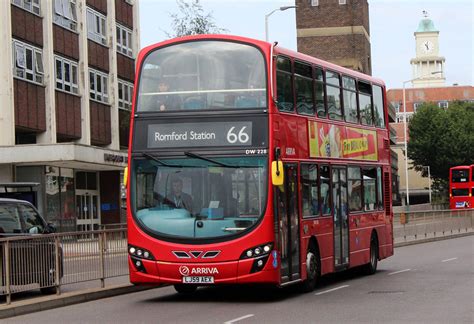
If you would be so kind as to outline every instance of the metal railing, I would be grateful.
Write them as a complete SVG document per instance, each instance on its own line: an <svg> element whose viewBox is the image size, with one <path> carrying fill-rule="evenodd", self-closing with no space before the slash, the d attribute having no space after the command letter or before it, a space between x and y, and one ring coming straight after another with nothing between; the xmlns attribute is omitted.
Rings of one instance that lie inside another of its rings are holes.
<svg viewBox="0 0 474 324"><path fill-rule="evenodd" d="M10 305L12 294L39 289L43 292L61 294L61 286L89 281L99 280L101 287L105 287L105 279L128 275L127 250L127 233L125 229L97 231L61 233L44 235L3 238L0 239L0 256L2 260L2 266L0 270L0 295L6 296L6 303Z"/></svg>
<svg viewBox="0 0 474 324"><path fill-rule="evenodd" d="M445 236L473 231L474 219L474 209L464 209L462 210L441 210L419 211L395 213L393 222L394 232L394 238L396 243L427 238L432 238L441 236Z"/></svg>
<svg viewBox="0 0 474 324"><path fill-rule="evenodd" d="M58 233L54 234L4 238L0 238L0 256L2 263L0 270L0 296L6 296L6 303L11 304L12 294L40 289L45 292L61 294L61 288L67 285L93 281L99 281L101 287L105 287L105 280L128 275L127 229L110 229L101 231ZM474 209L464 210L422 211L394 214L394 238L396 243L407 241L474 231Z"/></svg>

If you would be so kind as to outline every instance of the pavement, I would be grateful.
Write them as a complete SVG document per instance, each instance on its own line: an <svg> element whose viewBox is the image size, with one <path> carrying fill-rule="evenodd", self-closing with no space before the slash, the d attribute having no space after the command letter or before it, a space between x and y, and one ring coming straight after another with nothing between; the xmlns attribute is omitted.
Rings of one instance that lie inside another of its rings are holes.
<svg viewBox="0 0 474 324"><path fill-rule="evenodd" d="M128 276L123 276L116 279L113 285L110 285L103 288L89 288L63 292L59 295L52 295L46 296L38 295L38 297L21 300L15 300L9 305L4 304L0 306L0 319L12 317L50 309L96 300L104 298L137 292L150 289L159 288L155 286L150 287L142 286L134 286L128 282ZM460 233L449 236L433 237L395 243L395 248L399 247L437 241L474 235L474 232Z"/></svg>

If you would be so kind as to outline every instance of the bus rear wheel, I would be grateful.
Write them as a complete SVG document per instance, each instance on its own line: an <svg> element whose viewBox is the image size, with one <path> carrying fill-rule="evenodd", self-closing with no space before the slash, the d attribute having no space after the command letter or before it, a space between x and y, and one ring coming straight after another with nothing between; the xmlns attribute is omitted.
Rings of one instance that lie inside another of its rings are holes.
<svg viewBox="0 0 474 324"><path fill-rule="evenodd" d="M314 248L310 248L307 253L306 264L307 276L306 280L302 284L302 292L310 292L314 290L319 279L320 275L320 263L319 256L317 252Z"/></svg>
<svg viewBox="0 0 474 324"><path fill-rule="evenodd" d="M367 275L371 275L375 273L377 269L378 261L378 241L376 236L372 235L370 247L370 258L369 263L367 263L364 267L364 271Z"/></svg>
<svg viewBox="0 0 474 324"><path fill-rule="evenodd" d="M181 294L189 294L194 292L197 290L197 286L195 285L179 284L175 284L174 287L177 292Z"/></svg>

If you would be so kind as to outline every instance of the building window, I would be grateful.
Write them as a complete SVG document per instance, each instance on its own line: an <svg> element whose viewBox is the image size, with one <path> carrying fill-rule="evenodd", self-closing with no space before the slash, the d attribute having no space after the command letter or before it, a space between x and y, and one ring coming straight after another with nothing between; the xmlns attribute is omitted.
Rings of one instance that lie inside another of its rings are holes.
<svg viewBox="0 0 474 324"><path fill-rule="evenodd" d="M416 102L413 104L414 110L415 114L419 108L420 108L423 103L421 102Z"/></svg>
<svg viewBox="0 0 474 324"><path fill-rule="evenodd" d="M438 103L438 107L440 108L447 109L449 105L447 101L441 101L439 102Z"/></svg>
<svg viewBox="0 0 474 324"><path fill-rule="evenodd" d="M98 12L91 9L87 7L87 22L88 38L94 41L105 45L107 44L106 37L106 17Z"/></svg>
<svg viewBox="0 0 474 324"><path fill-rule="evenodd" d="M59 25L76 32L77 23L76 6L76 0L54 0L54 22Z"/></svg>
<svg viewBox="0 0 474 324"><path fill-rule="evenodd" d="M319 6L319 0L311 0L311 6Z"/></svg>
<svg viewBox="0 0 474 324"><path fill-rule="evenodd" d="M118 80L118 107L125 110L131 110L132 101L133 89L133 84L122 80Z"/></svg>
<svg viewBox="0 0 474 324"><path fill-rule="evenodd" d="M390 103L394 108L397 114L398 113L400 112L400 102L396 101L391 101Z"/></svg>
<svg viewBox="0 0 474 324"><path fill-rule="evenodd" d="M118 52L128 56L131 57L133 52L132 49L132 31L129 29L121 25L117 24L116 30L117 38L117 50Z"/></svg>
<svg viewBox="0 0 474 324"><path fill-rule="evenodd" d="M59 56L55 56L55 65L56 85L56 89L76 94L78 94L78 63L74 62Z"/></svg>
<svg viewBox="0 0 474 324"><path fill-rule="evenodd" d="M35 14L38 15L40 15L40 0L12 0L11 3L25 10Z"/></svg>
<svg viewBox="0 0 474 324"><path fill-rule="evenodd" d="M14 61L13 68L13 74L17 77L26 80L41 84L43 83L44 73L42 59L42 49L34 47L30 45L24 43L17 40L13 40L13 57Z"/></svg>
<svg viewBox="0 0 474 324"><path fill-rule="evenodd" d="M403 113L397 113L396 116L396 123L402 123L403 121Z"/></svg>
<svg viewBox="0 0 474 324"><path fill-rule="evenodd" d="M90 91L90 98L104 103L108 103L108 75L93 69L89 69Z"/></svg>

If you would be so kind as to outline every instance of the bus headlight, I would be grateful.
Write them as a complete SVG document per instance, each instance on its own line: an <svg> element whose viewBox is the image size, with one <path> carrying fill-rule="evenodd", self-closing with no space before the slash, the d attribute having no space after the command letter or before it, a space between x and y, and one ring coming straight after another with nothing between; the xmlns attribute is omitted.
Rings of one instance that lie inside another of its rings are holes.
<svg viewBox="0 0 474 324"><path fill-rule="evenodd" d="M241 255L240 259L246 259L259 257L268 255L272 249L273 247L273 243L267 243L262 245L261 245L245 250Z"/></svg>
<svg viewBox="0 0 474 324"><path fill-rule="evenodd" d="M155 260L153 256L150 251L147 250L142 248L129 245L129 246L128 250L131 257L134 257L135 260L137 258L140 259Z"/></svg>

